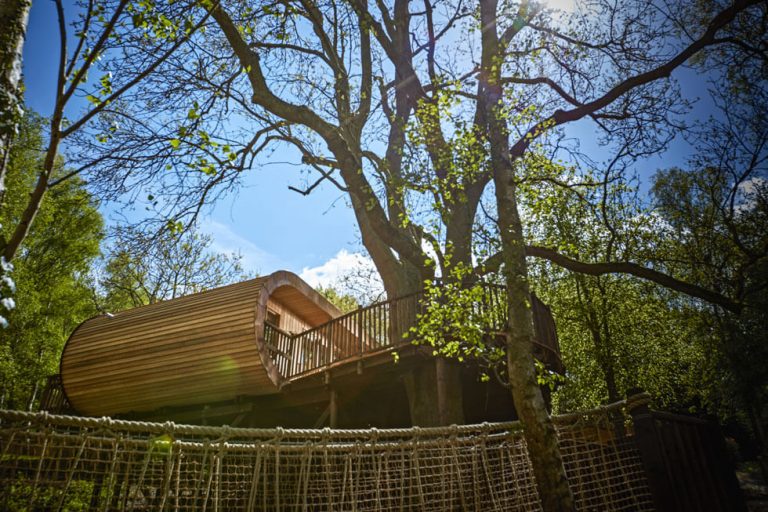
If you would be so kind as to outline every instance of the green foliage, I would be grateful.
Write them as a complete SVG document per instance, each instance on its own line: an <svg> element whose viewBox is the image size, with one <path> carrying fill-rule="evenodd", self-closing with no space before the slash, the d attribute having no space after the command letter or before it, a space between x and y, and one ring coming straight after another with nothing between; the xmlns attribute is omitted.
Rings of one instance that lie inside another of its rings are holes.
<svg viewBox="0 0 768 512"><path fill-rule="evenodd" d="M461 362L467 359L479 360L486 368L496 370L503 365L505 352L502 344L495 343L493 331L499 328L499 320L507 316L499 309L505 307L505 303L489 300L489 288L482 283L471 285L465 284L465 278L470 275L471 269L461 264L453 266L451 275L444 281L428 281L424 282L423 312L417 315L417 322L405 336L413 340L415 344L431 346L433 350L433 355L456 359Z"/></svg>
<svg viewBox="0 0 768 512"><path fill-rule="evenodd" d="M651 393L659 405L672 409L697 410L701 393L695 375L700 375L706 364L706 354L694 340L696 334L688 318L691 313L690 303L680 301L675 294L648 283L620 274L590 276L570 272L548 262L533 261L530 268L537 295L552 308L567 374L564 383L553 395L555 410L562 411L588 408L624 397L629 388L640 387ZM625 179L614 179L610 185L600 185L600 180L588 174L577 175L576 170L539 158L526 160L528 181L520 190L527 219L528 237L534 244L553 248L577 260L586 262L620 260L636 261L663 243L664 229L659 229L658 218L631 201L634 191ZM546 186L551 181L574 184L569 188Z"/></svg>
<svg viewBox="0 0 768 512"><path fill-rule="evenodd" d="M688 319L695 340L707 355L706 363L697 376L703 405L713 413L732 418L741 416L743 421L753 423L752 429L760 430L754 423L767 421L766 404L768 400L768 374L764 363L768 358L768 316L768 267L763 248L768 246L768 180L758 175L747 181L734 181L734 174L724 167L708 167L692 170L670 169L656 174L653 190L657 211L669 227L663 249L668 265L685 278L739 298L746 304L744 311L737 316L702 308L692 309Z"/></svg>
<svg viewBox="0 0 768 512"><path fill-rule="evenodd" d="M65 181L51 189L21 250L14 262L13 278L16 283L15 301L17 306L9 315L9 327L4 331L0 345L0 383L5 407L26 408L31 405L46 376L57 373L60 352L71 331L83 320L96 313L86 275L92 262L98 255L103 223L95 201L78 178ZM30 111L21 126L21 134L11 152L7 192L1 223L14 224L24 207L29 184L36 179L40 163L43 119ZM58 173L66 172L60 161Z"/></svg>
<svg viewBox="0 0 768 512"><path fill-rule="evenodd" d="M250 275L242 269L240 254L222 254L211 250L212 237L192 230L181 232L176 231L155 235L148 234L131 227L119 227L114 230L111 250L105 260L100 279L99 301L101 310L113 312L173 298L248 279Z"/></svg>
<svg viewBox="0 0 768 512"><path fill-rule="evenodd" d="M324 287L320 286L315 290L327 299L343 313L347 313L358 309L360 306L356 299L350 295L339 291L332 286Z"/></svg>
<svg viewBox="0 0 768 512"><path fill-rule="evenodd" d="M9 512L18 512L30 510L30 502L35 507L31 510L60 510L64 512L84 512L90 509L91 497L93 493L94 483L86 480L74 480L70 482L63 496L63 487L48 484L36 485L33 480L17 475L7 493L5 504Z"/></svg>

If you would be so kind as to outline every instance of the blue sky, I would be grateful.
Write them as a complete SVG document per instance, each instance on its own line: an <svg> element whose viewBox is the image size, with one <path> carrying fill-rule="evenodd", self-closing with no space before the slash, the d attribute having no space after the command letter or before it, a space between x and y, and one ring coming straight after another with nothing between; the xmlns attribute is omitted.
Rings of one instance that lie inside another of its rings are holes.
<svg viewBox="0 0 768 512"><path fill-rule="evenodd" d="M347 207L342 193L333 187L321 185L307 198L287 189L291 185L301 188L305 180L296 167L283 163L297 160L293 155L276 153L272 163L250 171L243 187L218 203L201 222L201 229L214 237L216 249L225 252L240 252L248 269L254 272L267 273L280 269L286 269L309 276L310 280L321 281L320 276L327 275L330 280L334 272L334 259L340 266L351 262L347 255L360 251L355 220L352 211ZM25 98L29 107L44 115L49 115L53 109L58 52L58 30L54 3L50 1L35 1L31 9L23 64L26 89ZM113 213L108 205L103 212L109 218ZM82 103L72 102L75 110L85 107Z"/></svg>
<svg viewBox="0 0 768 512"><path fill-rule="evenodd" d="M307 198L287 189L290 184L301 188L305 179L296 167L285 163L298 160L293 155L277 153L268 165L249 171L244 185L239 191L218 202L201 223L201 230L214 236L216 249L225 252L241 252L248 270L264 274L283 268L304 275L312 284L327 283L342 269L361 262L354 254L361 251L354 217L342 193L330 185L322 185ZM54 84L58 53L58 32L53 1L35 1L32 6L24 55L24 69L27 105L43 115L49 115L52 109ZM684 164L690 149L684 141L676 140L666 154L653 157L639 164L638 170L645 179L658 168ZM688 69L676 73L688 98L707 97L706 80ZM580 137L582 149L593 155L601 154L591 122L581 122L571 128L571 135ZM693 117L703 119L711 112L711 103L705 99L696 104ZM108 219L115 213L106 205L103 212ZM73 109L83 108L75 102Z"/></svg>

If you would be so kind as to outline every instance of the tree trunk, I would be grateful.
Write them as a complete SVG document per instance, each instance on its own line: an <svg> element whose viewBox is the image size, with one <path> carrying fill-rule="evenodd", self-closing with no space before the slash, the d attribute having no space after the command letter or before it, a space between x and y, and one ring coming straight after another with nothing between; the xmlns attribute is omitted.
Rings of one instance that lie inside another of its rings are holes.
<svg viewBox="0 0 768 512"><path fill-rule="evenodd" d="M463 392L460 376L460 367L442 358L436 358L423 361L403 376L403 381L408 398L412 424L424 427L441 426L464 423L463 400Z"/></svg>
<svg viewBox="0 0 768 512"><path fill-rule="evenodd" d="M546 404L537 381L532 351L533 329L522 228L515 198L515 189L509 172L500 172L495 183L504 261L504 278L508 293L508 311L507 364L513 399L518 416L523 424L527 445L544 511L563 511L574 510L573 497L569 488L554 426L547 411Z"/></svg>
<svg viewBox="0 0 768 512"><path fill-rule="evenodd" d="M396 198L383 207L362 170L361 131L352 130L344 124L349 112L338 112L338 126L328 122L305 105L294 105L283 100L270 90L261 68L258 51L247 44L227 12L220 6L215 6L211 12L241 63L246 68L253 92L252 101L278 117L307 127L323 139L336 162L338 170L347 189L363 242L382 279L388 298L394 298L418 291L431 270L425 265L420 236L403 226L398 216L400 205ZM405 377L414 424L438 424L440 416L437 374L433 361L429 361ZM387 149L388 174L399 177L401 155L399 149L404 143L404 119L398 119L393 125L389 143L395 146ZM443 393L445 416L460 422L455 413L458 407L449 408L446 402L451 395L460 396L460 386L457 374L448 371L443 373L442 381L447 392ZM402 74L400 79L405 87L397 96L397 112L401 116L410 111L408 90L414 87ZM395 8L397 22L403 26L408 27L408 1L399 0ZM403 29L398 40L403 58L408 60L410 55L408 31ZM408 330L406 326L394 326L391 335L397 337ZM393 193L396 186L387 192Z"/></svg>
<svg viewBox="0 0 768 512"><path fill-rule="evenodd" d="M16 133L19 118L22 114L22 96L19 86L21 74L22 51L27 25L29 11L31 4L31 0L4 0L0 5L0 55L0 208L2 208L5 190L5 183L11 143Z"/></svg>
<svg viewBox="0 0 768 512"><path fill-rule="evenodd" d="M547 512L575 510L573 498L566 476L554 426L548 413L542 393L538 385L532 352L534 335L522 223L517 206L515 174L509 148L507 122L501 110L503 93L500 77L503 50L496 28L497 0L480 0L482 35L482 64L480 78L482 85L479 99L485 110L496 199L503 265L503 274L508 295L507 365L515 408L522 423L543 509Z"/></svg>
<svg viewBox="0 0 768 512"><path fill-rule="evenodd" d="M35 381L34 385L31 392L27 405L27 411L32 411L36 400L37 400L37 395L39 391L39 381Z"/></svg>

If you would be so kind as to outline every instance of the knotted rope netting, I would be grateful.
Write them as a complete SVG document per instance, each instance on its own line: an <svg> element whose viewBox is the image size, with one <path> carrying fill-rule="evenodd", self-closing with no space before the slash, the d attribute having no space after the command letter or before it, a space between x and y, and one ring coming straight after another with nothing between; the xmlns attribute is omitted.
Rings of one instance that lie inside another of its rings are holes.
<svg viewBox="0 0 768 512"><path fill-rule="evenodd" d="M518 422L430 428L342 430L252 429L182 425L54 415L0 410L0 508L4 510L132 510L173 511L304 510L539 510L540 506L523 433ZM652 510L652 501L639 456L633 443L626 401L602 408L555 418L568 478L581 510Z"/></svg>

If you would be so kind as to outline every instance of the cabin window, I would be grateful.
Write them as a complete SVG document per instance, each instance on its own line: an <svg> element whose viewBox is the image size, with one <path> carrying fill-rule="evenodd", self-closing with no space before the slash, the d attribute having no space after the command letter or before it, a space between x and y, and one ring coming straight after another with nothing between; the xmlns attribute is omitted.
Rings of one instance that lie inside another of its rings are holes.
<svg viewBox="0 0 768 512"><path fill-rule="evenodd" d="M276 313L273 311L267 310L266 322L271 325L278 328L280 327L280 315Z"/></svg>

